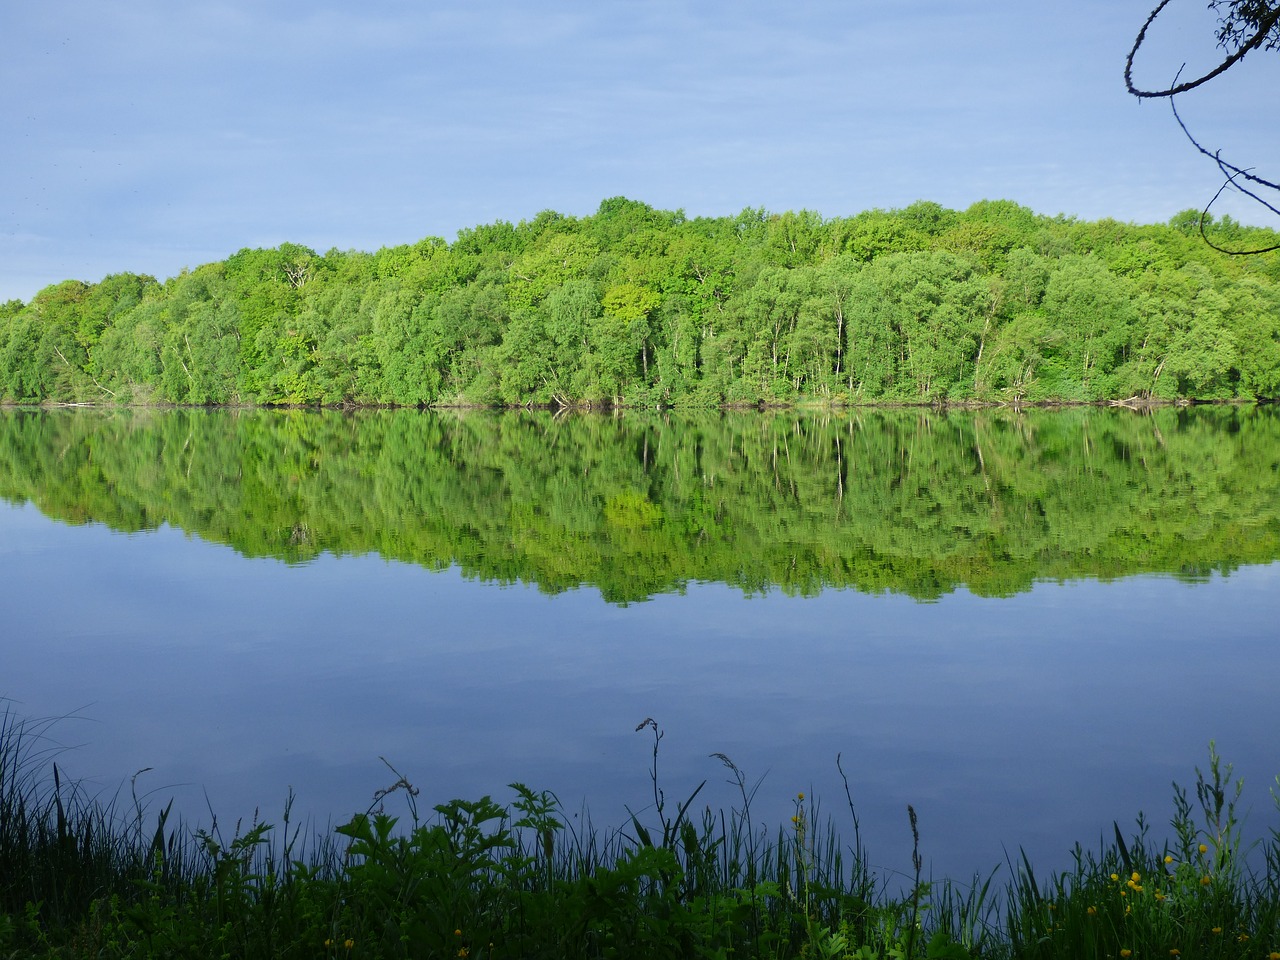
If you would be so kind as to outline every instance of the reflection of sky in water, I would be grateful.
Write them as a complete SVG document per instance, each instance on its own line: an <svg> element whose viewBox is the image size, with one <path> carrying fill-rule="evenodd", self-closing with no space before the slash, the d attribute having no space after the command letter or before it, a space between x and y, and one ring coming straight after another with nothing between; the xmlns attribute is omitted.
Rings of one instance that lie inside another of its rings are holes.
<svg viewBox="0 0 1280 960"><path fill-rule="evenodd" d="M813 792L851 837L835 756L842 752L874 863L906 870L911 856L905 804L920 812L923 851L939 876L991 867L1022 844L1040 864L1065 867L1072 842L1093 846L1117 818L1126 827L1140 809L1161 829L1171 813L1169 781L1190 782L1212 739L1246 779L1255 833L1278 824L1265 789L1280 768L1280 700L1273 691L1280 672L1280 565L1249 568L1193 586L1166 577L1044 585L1011 599L979 599L961 590L929 605L901 597L829 591L814 599L747 598L718 584L622 608L606 606L592 589L548 597L526 586L501 589L372 557L322 558L300 568L241 556L170 529L134 536L51 523L33 506L0 508L0 692L31 717L78 711L56 731L74 749L59 765L111 793L141 767L155 768L138 782L207 821L204 795L224 823L257 807L277 818L289 784L299 793L296 810L335 820L367 805L373 791L395 779L377 758L384 756L421 788L426 802L491 793L505 801L512 779L556 791L572 811L585 799L598 825L615 826L648 801L650 740L633 728L648 715L665 727L659 773L671 804L709 778L702 798L719 807L736 799L713 752L726 752L754 779L767 773L752 813L773 825L786 820L795 791Z"/></svg>

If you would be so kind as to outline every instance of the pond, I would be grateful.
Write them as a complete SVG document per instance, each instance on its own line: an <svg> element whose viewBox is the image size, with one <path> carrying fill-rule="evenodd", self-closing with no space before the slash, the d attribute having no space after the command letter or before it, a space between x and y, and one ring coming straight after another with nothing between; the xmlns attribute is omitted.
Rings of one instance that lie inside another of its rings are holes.
<svg viewBox="0 0 1280 960"><path fill-rule="evenodd" d="M1072 843L1091 845L1144 810L1159 833L1172 811L1170 781L1191 782L1212 741L1244 778L1253 834L1280 825L1267 789L1280 769L1280 696L1280 417L1273 408L1121 410L576 415L406 411L0 410L0 692L23 717L58 716L59 769L107 797L136 790L152 812L171 797L189 823L278 817L292 788L297 816L339 823L404 773L430 803L489 794L506 801L512 780L557 792L568 814L610 829L652 814L650 716L662 727L658 779L670 805L708 781L695 807L740 805L719 752L745 772L757 822L786 823L795 793L815 794L841 834L852 835L839 756L874 865L885 871L910 869L909 803L919 812L922 852L933 875L963 878L1025 852L1043 870L1067 866Z"/></svg>

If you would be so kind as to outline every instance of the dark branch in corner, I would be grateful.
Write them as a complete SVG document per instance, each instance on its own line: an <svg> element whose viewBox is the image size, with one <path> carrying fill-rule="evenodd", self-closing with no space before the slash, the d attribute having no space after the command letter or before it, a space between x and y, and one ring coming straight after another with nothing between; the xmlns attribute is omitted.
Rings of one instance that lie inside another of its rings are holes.
<svg viewBox="0 0 1280 960"><path fill-rule="evenodd" d="M1280 5L1260 20L1257 31L1233 53L1215 68L1197 79L1181 83L1175 82L1170 88L1154 91L1143 90L1135 86L1132 79L1133 61L1144 40L1148 29L1171 0L1163 1L1153 10L1140 30L1126 59L1125 80L1128 92L1138 98L1155 98L1170 97L1193 89L1220 75L1242 59L1248 52L1263 45L1269 32L1280 20Z"/></svg>
<svg viewBox="0 0 1280 960"><path fill-rule="evenodd" d="M1162 0L1145 21L1126 59L1124 75L1128 92L1138 98L1168 98L1176 121L1186 137L1199 152L1214 161L1225 179L1223 183L1201 212L1198 224L1200 235L1207 245L1218 252L1235 256L1253 255L1280 250L1280 243L1252 250L1237 251L1225 249L1208 238L1206 227L1210 209L1230 186L1280 217L1280 209L1257 193L1236 181L1243 180L1262 188L1280 193L1280 185L1260 177L1223 159L1220 151L1211 151L1202 145L1190 131L1178 112L1175 101L1176 95L1196 88L1225 72L1252 50L1280 46L1280 38L1267 39L1273 30L1280 34L1280 2L1271 7L1260 2L1244 15L1246 19L1252 19L1257 28L1250 34L1236 27L1237 3L1230 3L1232 10L1222 21L1223 26L1218 36L1220 47L1237 47L1214 69L1193 80L1180 82L1182 68L1176 73L1170 88L1153 91L1138 89L1132 79L1133 62L1146 37L1147 31L1171 0ZM1209 5L1217 9L1220 0L1213 0ZM1238 39L1243 33L1248 39Z"/></svg>
<svg viewBox="0 0 1280 960"><path fill-rule="evenodd" d="M1239 168L1222 158L1219 151L1210 151L1193 136L1178 113L1174 99L1170 96L1170 103L1176 121L1188 139L1199 152L1215 161L1226 180L1202 211L1199 220L1199 231L1204 242L1215 250L1231 255L1250 255L1270 252L1280 249L1280 243L1252 250L1238 251L1228 250L1215 244L1206 234L1205 225L1209 210L1228 187L1233 187L1280 217L1280 209L1251 190L1236 183L1237 179L1243 178L1266 188L1280 192L1280 185L1256 176L1245 169Z"/></svg>

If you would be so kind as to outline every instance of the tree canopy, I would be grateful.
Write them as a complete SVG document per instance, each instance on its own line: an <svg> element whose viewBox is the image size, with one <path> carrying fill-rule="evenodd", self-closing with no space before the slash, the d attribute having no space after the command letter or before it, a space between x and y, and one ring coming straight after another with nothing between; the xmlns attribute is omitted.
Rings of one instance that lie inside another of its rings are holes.
<svg viewBox="0 0 1280 960"><path fill-rule="evenodd" d="M165 280L125 273L91 283L71 279L0 307L0 401L205 405L455 405L644 406L1002 402L1275 398L1280 391L1280 268L1274 257L1226 257L1198 242L1199 231L1232 248L1274 244L1276 233L1186 210L1160 226L1042 216L1008 201L983 201L961 211L926 202L843 217L748 208L735 217L693 218L619 196L581 219L548 211L514 225L503 221L372 253L332 250L322 254L297 244L247 250Z"/></svg>

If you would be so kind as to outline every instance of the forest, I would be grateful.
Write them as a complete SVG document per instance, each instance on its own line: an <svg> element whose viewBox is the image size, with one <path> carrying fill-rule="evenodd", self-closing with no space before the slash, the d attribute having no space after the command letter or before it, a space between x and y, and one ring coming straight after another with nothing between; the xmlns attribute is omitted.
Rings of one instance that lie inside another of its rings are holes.
<svg viewBox="0 0 1280 960"><path fill-rule="evenodd" d="M929 202L843 217L748 208L735 217L693 218L620 197L603 201L594 215L578 218L547 211L519 224L502 221L371 253L331 250L323 255L298 244L242 251L166 280L122 272L93 283L70 279L0 306L0 402L211 405L661 407L1003 403L1273 399L1280 396L1280 255L1229 256L1216 249L1263 247L1278 240L1276 232L1209 217L1205 244L1198 211L1186 210L1161 226L1043 216L1009 201L982 201L960 212Z"/></svg>

